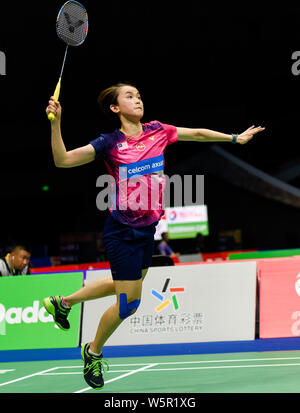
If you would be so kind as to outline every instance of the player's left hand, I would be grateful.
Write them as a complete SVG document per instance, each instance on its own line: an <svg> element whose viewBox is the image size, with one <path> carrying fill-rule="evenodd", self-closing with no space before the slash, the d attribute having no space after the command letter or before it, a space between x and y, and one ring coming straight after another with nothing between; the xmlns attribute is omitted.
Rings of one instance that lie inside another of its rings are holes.
<svg viewBox="0 0 300 413"><path fill-rule="evenodd" d="M245 144L246 143L252 139L254 135L264 130L265 130L265 128L260 126L258 127L256 127L253 125L244 132L243 133L238 135L237 142L237 143L241 144Z"/></svg>

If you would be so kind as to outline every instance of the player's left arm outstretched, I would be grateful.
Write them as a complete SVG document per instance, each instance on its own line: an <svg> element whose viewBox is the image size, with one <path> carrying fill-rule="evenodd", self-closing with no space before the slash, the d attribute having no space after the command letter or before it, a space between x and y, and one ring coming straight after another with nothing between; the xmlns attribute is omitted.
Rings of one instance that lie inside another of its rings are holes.
<svg viewBox="0 0 300 413"><path fill-rule="evenodd" d="M233 140L236 139L236 143L244 144L250 141L253 137L253 136L262 131L266 129L260 126L256 127L253 125L241 134L236 134L236 138L233 138L234 134L226 134L219 132L207 129L185 128L177 127L178 140L183 141L188 141L211 142L233 142Z"/></svg>

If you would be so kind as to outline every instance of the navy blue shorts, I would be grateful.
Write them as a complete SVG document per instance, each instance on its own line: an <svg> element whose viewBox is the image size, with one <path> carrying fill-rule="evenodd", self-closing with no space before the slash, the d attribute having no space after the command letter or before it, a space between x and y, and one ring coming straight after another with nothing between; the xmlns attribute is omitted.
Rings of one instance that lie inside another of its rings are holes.
<svg viewBox="0 0 300 413"><path fill-rule="evenodd" d="M142 276L142 269L146 269L151 265L154 248L154 236L156 229L157 222L154 223L146 227L134 228L116 221L110 214L105 222L102 237L108 259L110 263L113 280L139 280Z"/></svg>

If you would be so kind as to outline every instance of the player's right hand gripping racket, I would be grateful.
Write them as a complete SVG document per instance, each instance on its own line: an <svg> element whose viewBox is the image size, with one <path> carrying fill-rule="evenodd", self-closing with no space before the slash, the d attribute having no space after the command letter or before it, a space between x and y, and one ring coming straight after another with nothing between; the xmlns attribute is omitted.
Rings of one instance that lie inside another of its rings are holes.
<svg viewBox="0 0 300 413"><path fill-rule="evenodd" d="M60 94L61 80L65 64L67 54L69 46L77 46L81 45L84 41L87 35L88 31L88 17L86 9L83 5L76 1L67 1L62 7L59 12L56 23L56 31L58 36L62 41L66 43L66 48L62 66L60 76L54 93L54 97L57 102ZM48 113L48 118L51 122L55 119L55 115L52 113Z"/></svg>

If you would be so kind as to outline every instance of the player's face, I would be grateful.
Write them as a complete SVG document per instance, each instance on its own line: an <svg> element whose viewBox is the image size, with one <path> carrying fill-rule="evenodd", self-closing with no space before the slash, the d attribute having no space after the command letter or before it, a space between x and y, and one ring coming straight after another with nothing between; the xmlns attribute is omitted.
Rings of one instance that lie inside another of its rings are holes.
<svg viewBox="0 0 300 413"><path fill-rule="evenodd" d="M118 100L118 105L116 105L118 112L124 116L127 116L135 118L139 121L143 116L144 112L144 108L142 100L139 91L135 87L131 86L122 86L119 91Z"/></svg>
<svg viewBox="0 0 300 413"><path fill-rule="evenodd" d="M13 264L15 269L22 270L24 269L26 265L28 265L30 258L30 253L24 250L20 250L17 252L12 254L13 260Z"/></svg>

